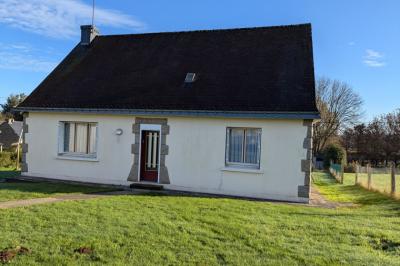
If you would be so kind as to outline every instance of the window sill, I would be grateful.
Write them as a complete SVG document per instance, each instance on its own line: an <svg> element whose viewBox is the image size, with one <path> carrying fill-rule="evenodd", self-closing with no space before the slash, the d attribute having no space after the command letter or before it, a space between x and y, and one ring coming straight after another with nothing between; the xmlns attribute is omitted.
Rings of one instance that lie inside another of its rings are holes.
<svg viewBox="0 0 400 266"><path fill-rule="evenodd" d="M58 155L56 158L56 159L63 160L83 161L96 162L100 161L97 159L99 158L93 157L75 156L71 155Z"/></svg>
<svg viewBox="0 0 400 266"><path fill-rule="evenodd" d="M233 167L223 167L221 170L221 171L232 172L252 173L255 174L264 174L264 173L263 169L253 169L249 168Z"/></svg>

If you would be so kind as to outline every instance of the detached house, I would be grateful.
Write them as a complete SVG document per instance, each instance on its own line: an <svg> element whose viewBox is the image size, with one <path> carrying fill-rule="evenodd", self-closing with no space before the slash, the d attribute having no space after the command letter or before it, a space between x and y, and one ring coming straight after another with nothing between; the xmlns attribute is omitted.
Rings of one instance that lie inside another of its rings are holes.
<svg viewBox="0 0 400 266"><path fill-rule="evenodd" d="M82 26L81 41L70 53L18 108L24 115L23 176L120 185L156 184L168 189L302 202L309 201L312 122L319 117L315 101L311 24L300 25L235 29L101 36L93 26Z"/></svg>

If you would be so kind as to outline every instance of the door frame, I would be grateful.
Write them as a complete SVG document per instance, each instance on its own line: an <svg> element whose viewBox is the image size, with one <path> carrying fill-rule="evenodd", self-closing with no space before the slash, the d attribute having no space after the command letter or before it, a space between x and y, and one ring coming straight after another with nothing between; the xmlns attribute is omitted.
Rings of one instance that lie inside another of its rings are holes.
<svg viewBox="0 0 400 266"><path fill-rule="evenodd" d="M145 131L158 131L159 135L158 148L159 153L158 156L159 159L157 171L157 182L155 183L159 183L160 175L161 154L161 125L153 124L140 124L140 133L139 152L139 165L138 170L139 182L149 182L147 181L142 181L141 172L141 163L142 143L142 132Z"/></svg>

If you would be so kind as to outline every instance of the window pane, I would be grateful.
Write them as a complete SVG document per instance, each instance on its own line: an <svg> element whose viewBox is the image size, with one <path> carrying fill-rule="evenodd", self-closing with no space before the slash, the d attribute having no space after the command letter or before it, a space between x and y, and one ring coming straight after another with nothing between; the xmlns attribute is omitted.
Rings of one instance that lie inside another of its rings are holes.
<svg viewBox="0 0 400 266"><path fill-rule="evenodd" d="M75 152L82 153L87 153L87 138L88 134L87 129L88 131L88 125L86 124L77 123L76 126L76 138L75 142L76 142Z"/></svg>
<svg viewBox="0 0 400 266"><path fill-rule="evenodd" d="M252 164L258 164L259 152L259 130L255 129L247 129L246 132L246 137L245 158L245 163Z"/></svg>
<svg viewBox="0 0 400 266"><path fill-rule="evenodd" d="M64 152L74 152L74 148L75 124L73 123L65 123L64 126Z"/></svg>
<svg viewBox="0 0 400 266"><path fill-rule="evenodd" d="M96 143L97 131L97 126L95 124L91 124L90 127L90 138L89 153L96 153L97 151Z"/></svg>
<svg viewBox="0 0 400 266"><path fill-rule="evenodd" d="M228 161L231 162L235 162L239 163L243 162L243 148L244 134L244 130L242 129L230 129L229 132L229 148Z"/></svg>

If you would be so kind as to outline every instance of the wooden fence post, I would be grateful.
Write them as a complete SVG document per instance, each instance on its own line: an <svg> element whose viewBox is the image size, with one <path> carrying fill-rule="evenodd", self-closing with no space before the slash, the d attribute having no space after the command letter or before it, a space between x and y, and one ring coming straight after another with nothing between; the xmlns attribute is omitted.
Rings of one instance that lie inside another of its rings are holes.
<svg viewBox="0 0 400 266"><path fill-rule="evenodd" d="M355 171L355 185L359 184L358 183L359 173L359 166L358 162L355 162L355 167L354 165Z"/></svg>
<svg viewBox="0 0 400 266"><path fill-rule="evenodd" d="M395 162L392 162L391 167L391 194L394 195L396 194L396 166Z"/></svg>
<svg viewBox="0 0 400 266"><path fill-rule="evenodd" d="M372 180L371 165L369 162L367 165L368 181L368 189L371 189Z"/></svg>

